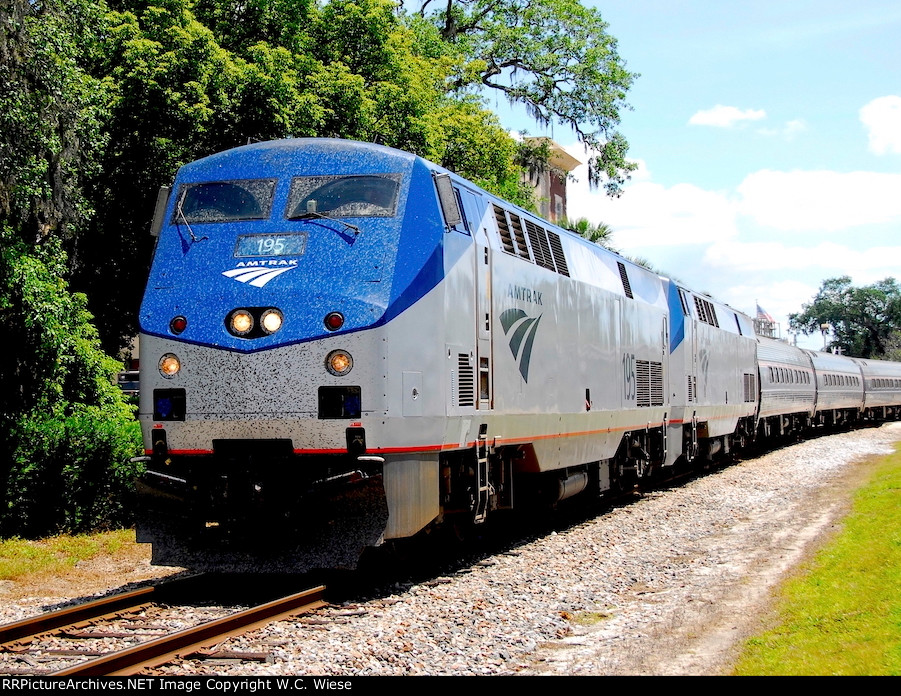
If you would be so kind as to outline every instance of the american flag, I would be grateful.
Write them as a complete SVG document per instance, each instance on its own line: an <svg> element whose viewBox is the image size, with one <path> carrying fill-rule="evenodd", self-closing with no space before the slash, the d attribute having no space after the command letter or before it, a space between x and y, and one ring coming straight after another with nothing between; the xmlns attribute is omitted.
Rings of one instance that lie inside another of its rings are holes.
<svg viewBox="0 0 901 696"><path fill-rule="evenodd" d="M757 319L765 322L776 323L772 316L768 313L758 304L756 306Z"/></svg>

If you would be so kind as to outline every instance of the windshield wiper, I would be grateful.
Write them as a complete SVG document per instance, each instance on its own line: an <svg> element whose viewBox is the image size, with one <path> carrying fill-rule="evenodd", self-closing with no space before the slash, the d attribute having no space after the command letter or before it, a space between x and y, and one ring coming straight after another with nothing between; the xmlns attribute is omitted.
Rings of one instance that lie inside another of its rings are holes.
<svg viewBox="0 0 901 696"><path fill-rule="evenodd" d="M356 236L360 233L360 228L343 220L336 218L314 211L308 211L303 213L289 217L288 220L301 220L311 218L317 218L332 221L340 224L353 231Z"/></svg>
<svg viewBox="0 0 901 696"><path fill-rule="evenodd" d="M209 239L208 236L197 237L187 219L183 211L183 203L186 197L189 188L185 187L182 192L181 195L177 201L176 210L177 214L181 219L187 228L191 238L192 243Z"/></svg>

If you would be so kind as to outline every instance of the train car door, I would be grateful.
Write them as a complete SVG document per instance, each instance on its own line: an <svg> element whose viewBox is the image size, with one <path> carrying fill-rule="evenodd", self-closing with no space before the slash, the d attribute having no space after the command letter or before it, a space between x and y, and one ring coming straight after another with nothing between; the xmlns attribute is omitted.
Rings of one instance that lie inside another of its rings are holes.
<svg viewBox="0 0 901 696"><path fill-rule="evenodd" d="M486 227L480 223L484 210L475 194L466 189L460 189L460 196L467 219L470 223L470 230L474 241L476 325L476 364L478 377L477 410L493 410L493 318L491 258L491 250L488 240Z"/></svg>
<svg viewBox="0 0 901 696"><path fill-rule="evenodd" d="M678 288L684 316L685 343L688 353L684 361L684 368L687 379L686 392L686 401L689 406L696 404L698 400L697 382L698 368L698 351L697 328L691 309L691 301L685 290Z"/></svg>
<svg viewBox="0 0 901 696"><path fill-rule="evenodd" d="M487 228L483 221L486 205L480 194L452 181L448 175L440 174L435 177L435 182L446 223L451 230L471 236L473 243L473 296L475 311L475 352L473 369L475 373L475 406L477 410L489 410L493 408L493 349L492 332L493 318L492 299L491 250L488 242Z"/></svg>

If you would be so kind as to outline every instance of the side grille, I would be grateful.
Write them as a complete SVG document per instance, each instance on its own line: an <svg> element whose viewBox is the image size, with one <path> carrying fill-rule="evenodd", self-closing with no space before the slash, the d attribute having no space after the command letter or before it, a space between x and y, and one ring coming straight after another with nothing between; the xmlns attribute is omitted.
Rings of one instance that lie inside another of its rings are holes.
<svg viewBox="0 0 901 696"><path fill-rule="evenodd" d="M549 230L548 237L552 254L558 273L565 276L569 277L569 273L560 237L557 233Z"/></svg>
<svg viewBox="0 0 901 696"><path fill-rule="evenodd" d="M510 230L505 210L496 205L493 206L497 225L504 252L512 255L516 255L516 248Z"/></svg>
<svg viewBox="0 0 901 696"><path fill-rule="evenodd" d="M664 402L663 367L662 363L643 360L636 360L636 384L637 406L641 407L662 406Z"/></svg>
<svg viewBox="0 0 901 696"><path fill-rule="evenodd" d="M745 373L743 376L743 382L744 402L755 402L757 399L757 375L753 373Z"/></svg>
<svg viewBox="0 0 901 696"><path fill-rule="evenodd" d="M522 222L518 215L510 213L509 216L515 243L517 248L517 252L519 256L527 260L531 260L522 226Z"/></svg>
<svg viewBox="0 0 901 696"><path fill-rule="evenodd" d="M628 277L626 268L625 264L621 262L617 262L621 279L625 293L628 298L633 298L633 295Z"/></svg>
<svg viewBox="0 0 901 696"><path fill-rule="evenodd" d="M534 263L542 267L568 277L570 276L560 235L497 205L492 204L501 244L504 252Z"/></svg>
<svg viewBox="0 0 901 696"><path fill-rule="evenodd" d="M554 271L556 270L544 229L527 220L526 227L534 255L536 264L544 268Z"/></svg>
<svg viewBox="0 0 901 696"><path fill-rule="evenodd" d="M458 354L457 389L457 406L462 407L473 407L475 404L475 379L474 368L470 361L470 356L467 354Z"/></svg>
<svg viewBox="0 0 901 696"><path fill-rule="evenodd" d="M716 327L719 327L718 321L714 307L710 302L696 296L694 298L696 307L700 321Z"/></svg>

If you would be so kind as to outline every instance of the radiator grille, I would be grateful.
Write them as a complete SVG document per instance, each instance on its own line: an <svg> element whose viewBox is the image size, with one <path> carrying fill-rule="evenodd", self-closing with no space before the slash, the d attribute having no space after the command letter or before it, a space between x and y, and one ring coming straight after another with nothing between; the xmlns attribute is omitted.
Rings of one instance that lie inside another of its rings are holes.
<svg viewBox="0 0 901 696"><path fill-rule="evenodd" d="M746 373L743 375L744 399L745 402L755 402L757 399L757 375L753 373Z"/></svg>
<svg viewBox="0 0 901 696"><path fill-rule="evenodd" d="M664 402L663 363L643 360L636 360L636 387L637 405L641 407L662 406Z"/></svg>
<svg viewBox="0 0 901 696"><path fill-rule="evenodd" d="M475 381L474 368L470 361L470 356L467 354L458 354L457 391L457 405L461 407L471 407L475 405Z"/></svg>

